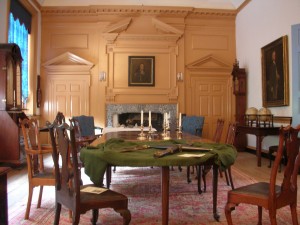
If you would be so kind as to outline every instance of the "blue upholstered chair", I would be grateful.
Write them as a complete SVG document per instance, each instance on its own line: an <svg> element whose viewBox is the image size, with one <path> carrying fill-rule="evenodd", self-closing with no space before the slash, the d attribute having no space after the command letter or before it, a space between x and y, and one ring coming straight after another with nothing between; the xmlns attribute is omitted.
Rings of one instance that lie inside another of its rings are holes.
<svg viewBox="0 0 300 225"><path fill-rule="evenodd" d="M201 116L183 116L182 121L182 130L185 132L195 135L202 136L202 133L204 122L205 117Z"/></svg>
<svg viewBox="0 0 300 225"><path fill-rule="evenodd" d="M88 116L83 115L79 116L76 116L71 119L73 119L77 121L80 129L80 135L83 137L87 136L91 136L95 135L95 130L98 129L101 131L100 133L102 133L102 130L104 128L98 127L96 127L94 123L94 117L92 116Z"/></svg>
<svg viewBox="0 0 300 225"><path fill-rule="evenodd" d="M197 135L201 137L202 135L202 133L204 122L205 117L201 116L186 116L186 115L182 117L182 128L183 132L185 132L189 133L193 135ZM197 174L198 184L198 191L201 195L202 192L200 183L200 172ZM189 183L191 182L190 175L190 166L188 166L187 169L187 182ZM194 173L194 165L192 168L192 173ZM199 166L198 171L200 171L200 167L199 165L198 168Z"/></svg>

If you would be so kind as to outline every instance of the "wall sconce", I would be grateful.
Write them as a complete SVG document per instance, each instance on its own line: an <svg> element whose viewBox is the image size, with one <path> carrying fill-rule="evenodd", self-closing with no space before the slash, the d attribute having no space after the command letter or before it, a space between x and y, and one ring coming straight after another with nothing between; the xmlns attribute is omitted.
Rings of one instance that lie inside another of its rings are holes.
<svg viewBox="0 0 300 225"><path fill-rule="evenodd" d="M106 81L106 72L102 71L101 71L99 75L99 81Z"/></svg>
<svg viewBox="0 0 300 225"><path fill-rule="evenodd" d="M183 81L184 80L184 76L182 72L178 72L177 75L177 81Z"/></svg>

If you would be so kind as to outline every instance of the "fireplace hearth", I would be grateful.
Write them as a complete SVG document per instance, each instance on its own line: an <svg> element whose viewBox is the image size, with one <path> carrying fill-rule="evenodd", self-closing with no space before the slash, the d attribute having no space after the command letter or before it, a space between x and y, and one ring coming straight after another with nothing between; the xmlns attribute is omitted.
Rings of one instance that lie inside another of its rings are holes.
<svg viewBox="0 0 300 225"><path fill-rule="evenodd" d="M171 130L175 130L177 125L177 104L106 104L106 126L109 127L117 126L117 124L121 125L122 124L126 126L133 126L137 123L138 126L140 126L140 114L143 109L144 115L144 126L148 126L148 112L151 111L152 122L152 126L156 128L158 130L162 130L163 117L164 113L170 113L170 126ZM134 122L126 121L127 119L131 119L132 115ZM123 117L127 117L124 123ZM157 119L154 123L154 116ZM117 122L113 120L118 120Z"/></svg>
<svg viewBox="0 0 300 225"><path fill-rule="evenodd" d="M122 126L123 125L127 127L140 126L141 124L141 113L122 113L118 115L118 124ZM151 121L152 127L156 129L158 131L162 131L163 129L163 114L161 113L151 113ZM144 118L143 125L146 127L150 126L149 125L149 114L145 113L147 114L144 114Z"/></svg>

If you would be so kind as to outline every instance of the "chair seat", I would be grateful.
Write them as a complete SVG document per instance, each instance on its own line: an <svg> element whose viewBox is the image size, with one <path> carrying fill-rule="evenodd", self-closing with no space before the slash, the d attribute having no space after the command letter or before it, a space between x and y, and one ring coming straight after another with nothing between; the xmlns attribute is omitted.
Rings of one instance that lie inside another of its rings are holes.
<svg viewBox="0 0 300 225"><path fill-rule="evenodd" d="M120 208L124 208L125 205L127 205L128 199L125 195L116 192L109 189L106 190L106 191L100 194L91 193L85 192L80 191L80 204L82 205L86 204L94 206L98 204L102 206L100 208L110 207L112 206L112 202L114 202L114 208L116 209ZM84 185L80 188L82 189L86 187L97 187L93 185Z"/></svg>

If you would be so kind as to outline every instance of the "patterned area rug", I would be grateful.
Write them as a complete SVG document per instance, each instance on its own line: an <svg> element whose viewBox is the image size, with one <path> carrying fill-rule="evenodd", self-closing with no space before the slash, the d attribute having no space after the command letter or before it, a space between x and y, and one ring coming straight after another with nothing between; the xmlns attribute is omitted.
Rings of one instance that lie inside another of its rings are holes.
<svg viewBox="0 0 300 225"><path fill-rule="evenodd" d="M175 167L174 171L170 171L170 194L169 217L169 225L193 225L216 224L220 225L227 224L224 213L224 208L227 198L227 193L230 187L226 185L225 178L219 178L218 193L218 211L220 215L220 223L214 220L212 212L212 173L210 172L207 178L207 192L199 195L197 191L197 180L193 179L189 185L186 180L186 168L184 167L182 173ZM112 182L111 189L123 193L129 197L129 206L132 216L131 225L154 225L161 224L161 207L160 184L160 168L143 168L117 167L117 171L112 176ZM9 209L9 224L15 225L16 224L53 224L54 212L54 187L45 187L44 194L41 208L37 209L36 206L38 190L35 190L29 220L24 220L27 199L23 199L18 206ZM244 225L257 224L257 207L240 204L232 214L234 224ZM122 224L122 217L111 209L101 209L98 224L115 225ZM234 183L236 187L255 182L254 180L243 173L233 168L232 171L234 179ZM277 221L279 225L285 225L292 224L289 207L285 207L277 211ZM68 217L68 210L63 207L60 219L60 225L71 224ZM81 215L80 224L90 224L91 212ZM269 224L268 212L263 209L263 224ZM298 204L298 215L300 215L299 202ZM196 176L192 174L192 178Z"/></svg>

